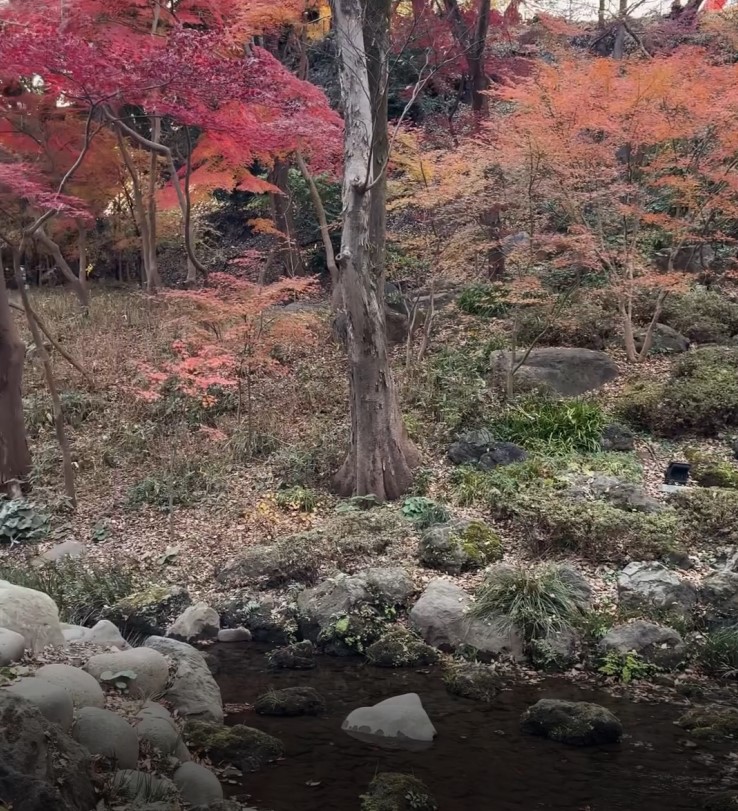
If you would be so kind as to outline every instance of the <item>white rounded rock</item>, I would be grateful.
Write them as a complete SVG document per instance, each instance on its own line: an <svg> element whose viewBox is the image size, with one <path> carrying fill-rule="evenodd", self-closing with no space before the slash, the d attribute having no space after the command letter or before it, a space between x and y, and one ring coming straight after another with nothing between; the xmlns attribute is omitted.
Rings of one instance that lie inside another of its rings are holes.
<svg viewBox="0 0 738 811"><path fill-rule="evenodd" d="M36 677L24 677L3 689L10 693L28 701L37 707L47 720L58 725L65 733L72 727L74 709L72 699L67 691L55 684Z"/></svg>
<svg viewBox="0 0 738 811"><path fill-rule="evenodd" d="M139 750L138 737L133 727L117 714L108 710L91 707L86 707L79 711L73 730L73 737L93 755L100 755L109 759L119 767L131 770L137 766Z"/></svg>
<svg viewBox="0 0 738 811"><path fill-rule="evenodd" d="M252 633L246 628L239 627L237 628L232 628L222 629L218 632L217 641L221 643L228 643L247 642L252 640Z"/></svg>
<svg viewBox="0 0 738 811"><path fill-rule="evenodd" d="M96 679L84 670L65 664L48 664L38 669L35 673L35 678L41 678L64 689L71 697L75 708L93 707L102 708L106 705L103 691Z"/></svg>
<svg viewBox="0 0 738 811"><path fill-rule="evenodd" d="M351 712L343 722L342 729L354 738L385 747L418 750L430 747L436 734L435 729L423 707L419 697L415 692L389 698L370 707L361 707Z"/></svg>
<svg viewBox="0 0 738 811"><path fill-rule="evenodd" d="M95 655L90 658L85 666L85 670L99 681L107 671L113 674L124 671L132 671L137 678L129 680L128 691L132 697L148 698L161 694L165 690L169 675L169 664L166 658L159 652L150 648L143 647Z"/></svg>
<svg viewBox="0 0 738 811"><path fill-rule="evenodd" d="M112 645L122 650L130 647L115 624L108 620L100 620L91 628L87 629L84 638L84 642L90 642L102 645Z"/></svg>
<svg viewBox="0 0 738 811"><path fill-rule="evenodd" d="M23 635L7 628L0 628L0 667L6 666L18 661L23 657L25 649L25 639Z"/></svg>
<svg viewBox="0 0 738 811"><path fill-rule="evenodd" d="M220 619L218 613L205 603L199 603L187 607L169 628L166 633L167 637L186 642L191 642L206 639L212 639L217 636L220 626Z"/></svg>
<svg viewBox="0 0 738 811"><path fill-rule="evenodd" d="M15 585L0 579L0 627L20 633L24 638L26 647L37 653L47 646L63 646L65 642L60 625L57 606L48 594L35 590Z"/></svg>

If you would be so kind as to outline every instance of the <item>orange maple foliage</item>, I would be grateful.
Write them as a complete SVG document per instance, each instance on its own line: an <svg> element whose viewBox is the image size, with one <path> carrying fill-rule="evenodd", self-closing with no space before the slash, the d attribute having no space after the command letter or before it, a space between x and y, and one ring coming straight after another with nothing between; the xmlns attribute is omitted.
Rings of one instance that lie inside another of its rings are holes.
<svg viewBox="0 0 738 811"><path fill-rule="evenodd" d="M667 292L688 284L688 277L676 267L679 252L713 242L729 242L728 227L738 216L738 65L711 65L702 50L685 48L670 56L647 60L569 59L554 66L542 66L530 80L500 91L500 99L514 106L511 113L500 115L492 126L493 153L519 191L529 197L539 229L550 232L554 226L567 248L566 260L607 275L623 318L628 357L637 359L632 337L632 302L640 288L655 288L659 293L654 319ZM654 247L661 246L667 261L660 269L654 262Z"/></svg>

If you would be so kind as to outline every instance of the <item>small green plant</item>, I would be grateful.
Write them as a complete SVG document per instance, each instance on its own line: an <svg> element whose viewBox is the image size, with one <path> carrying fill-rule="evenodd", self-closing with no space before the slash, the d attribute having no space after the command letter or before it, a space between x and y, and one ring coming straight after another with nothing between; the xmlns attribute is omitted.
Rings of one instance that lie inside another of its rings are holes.
<svg viewBox="0 0 738 811"><path fill-rule="evenodd" d="M634 652L624 653L616 651L609 651L603 658L599 667L598 672L619 682L626 684L632 681L651 678L657 670L655 666L647 662L638 654Z"/></svg>
<svg viewBox="0 0 738 811"><path fill-rule="evenodd" d="M313 489L304 487L298 485L278 491L276 495L276 503L281 509L310 513L316 509L319 498L318 494Z"/></svg>
<svg viewBox="0 0 738 811"><path fill-rule="evenodd" d="M580 592L560 566L545 565L535 569L524 567L500 566L491 571L478 591L476 600L471 610L472 615L486 619L498 619L504 624L514 627L529 641L535 638L546 638L552 633L571 628L581 616Z"/></svg>
<svg viewBox="0 0 738 811"><path fill-rule="evenodd" d="M590 452L599 450L601 433L606 423L606 416L598 404L581 400L553 400L538 396L530 396L517 402L505 413L488 427L495 437L521 445L529 450L553 453Z"/></svg>
<svg viewBox="0 0 738 811"><path fill-rule="evenodd" d="M502 317L506 315L510 307L504 286L500 285L478 284L466 288L460 295L457 302L458 307L463 311L469 314L486 318Z"/></svg>
<svg viewBox="0 0 738 811"><path fill-rule="evenodd" d="M137 674L131 670L126 670L115 672L108 670L100 674L100 681L104 682L115 687L121 691L126 691L130 688L130 683L137 678Z"/></svg>
<svg viewBox="0 0 738 811"><path fill-rule="evenodd" d="M708 675L720 678L731 679L738 679L738 627L728 627L711 632L706 638L703 645L697 650L696 657L701 667Z"/></svg>
<svg viewBox="0 0 738 811"><path fill-rule="evenodd" d="M686 460L691 464L690 476L702 487L713 488L738 489L738 468L730 460L724 459L714 454L707 453L694 448L690 448L685 451Z"/></svg>
<svg viewBox="0 0 738 811"><path fill-rule="evenodd" d="M735 517L738 513L738 491L713 488L706 489L690 488L677 495L675 501L677 510L684 525L686 534L693 542L703 546L710 546L738 544L738 522Z"/></svg>
<svg viewBox="0 0 738 811"><path fill-rule="evenodd" d="M221 489L223 482L214 470L207 469L193 460L181 460L168 469L146 477L130 488L125 505L131 509L137 509L146 504L157 507L165 513L175 506L186 507L191 506L209 494Z"/></svg>
<svg viewBox="0 0 738 811"><path fill-rule="evenodd" d="M445 506L423 496L414 496L405 500L402 507L402 514L409 520L419 529L424 529L436 524L448 522L450 515Z"/></svg>
<svg viewBox="0 0 738 811"><path fill-rule="evenodd" d="M0 543L5 543L11 546L22 543L27 543L40 540L48 534L50 521L49 516L40 511L36 506L24 499L14 499L0 503Z"/></svg>
<svg viewBox="0 0 738 811"><path fill-rule="evenodd" d="M490 471L462 465L452 471L451 480L453 495L459 506L483 506L504 516L514 510L514 497L523 491L528 492L563 488L567 482L558 478L557 465L555 461L543 458L531 458L524 461L502 466Z"/></svg>

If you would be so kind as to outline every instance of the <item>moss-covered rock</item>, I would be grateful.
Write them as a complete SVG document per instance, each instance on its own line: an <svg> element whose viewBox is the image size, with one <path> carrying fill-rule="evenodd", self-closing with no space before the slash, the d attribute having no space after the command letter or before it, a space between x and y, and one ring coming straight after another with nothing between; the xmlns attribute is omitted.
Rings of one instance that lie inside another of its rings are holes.
<svg viewBox="0 0 738 811"><path fill-rule="evenodd" d="M563 743L576 746L598 745L617 742L622 737L623 731L622 725L616 716L604 707L593 703L567 701L555 699L542 699L528 709L521 718L521 726L524 732L545 737Z"/></svg>
<svg viewBox="0 0 738 811"><path fill-rule="evenodd" d="M436 811L437 807L436 802L423 782L410 775L392 772L379 772L370 784L367 793L361 796L361 811Z"/></svg>
<svg viewBox="0 0 738 811"><path fill-rule="evenodd" d="M395 628L386 633L378 640L369 646L366 651L366 656L373 665L393 668L422 666L432 664L438 661L439 655L438 651L425 643L415 635L402 628Z"/></svg>
<svg viewBox="0 0 738 811"><path fill-rule="evenodd" d="M180 587L154 585L128 595L102 611L102 617L109 620L128 633L145 635L164 636L168 628L192 601L187 591Z"/></svg>
<svg viewBox="0 0 738 811"><path fill-rule="evenodd" d="M338 656L348 656L358 654L364 654L370 645L378 640L385 631L389 618L380 608L367 604L362 604L348 612L335 615L324 625L317 638L317 644L325 653Z"/></svg>
<svg viewBox="0 0 738 811"><path fill-rule="evenodd" d="M419 543L419 556L422 563L431 568L455 574L468 570L478 569L501 559L503 554L502 544L499 537L492 529L482 522L476 521L461 521L432 527L425 531Z"/></svg>
<svg viewBox="0 0 738 811"><path fill-rule="evenodd" d="M693 708L679 718L677 725L691 733L694 737L713 740L738 738L738 708L714 705Z"/></svg>
<svg viewBox="0 0 738 811"><path fill-rule="evenodd" d="M453 695L481 702L490 703L500 691L500 683L498 678L490 667L473 663L458 665L451 665L444 674L444 683L448 692Z"/></svg>
<svg viewBox="0 0 738 811"><path fill-rule="evenodd" d="M190 749L208 755L215 764L232 764L245 771L254 771L283 756L285 752L284 744L278 739L259 730L243 725L225 726L199 721L189 721L184 728L184 739Z"/></svg>
<svg viewBox="0 0 738 811"><path fill-rule="evenodd" d="M308 640L296 643L274 649L266 654L267 663L270 669L282 669L303 670L315 668L314 654L315 650L313 644Z"/></svg>
<svg viewBox="0 0 738 811"><path fill-rule="evenodd" d="M264 715L291 717L303 715L318 715L324 712L326 708L325 700L314 688L306 686L297 686L270 691L259 697L254 704L254 709L257 714Z"/></svg>

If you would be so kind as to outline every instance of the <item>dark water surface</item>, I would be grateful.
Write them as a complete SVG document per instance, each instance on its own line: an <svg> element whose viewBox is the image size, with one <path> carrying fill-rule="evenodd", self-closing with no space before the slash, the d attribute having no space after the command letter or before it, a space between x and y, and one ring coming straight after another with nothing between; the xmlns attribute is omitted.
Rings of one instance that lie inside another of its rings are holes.
<svg viewBox="0 0 738 811"><path fill-rule="evenodd" d="M582 690L561 680L550 679L538 685L521 685L500 694L491 707L447 694L438 668L426 672L378 669L358 661L319 656L316 670L267 672L262 649L225 645L211 648L220 665L219 682L225 703L251 703L267 689L300 685L313 686L327 699L328 711L324 717L272 718L249 713L228 718L230 723L244 723L281 738L288 748L285 760L261 772L245 775L236 796L245 791L255 806L272 811L359 811L359 797L377 771L400 771L414 774L425 782L437 800L440 811L534 811L541 809L565 811L697 811L706 790L717 790L729 747L713 746L685 747L688 736L673 723L685 710L680 705L641 703L615 698L602 691ZM519 715L540 697L596 701L610 708L621 719L627 735L618 746L575 748L520 733ZM350 711L407 692L417 692L438 733L432 748L422 752L385 751L355 740L341 730L342 721Z"/></svg>

